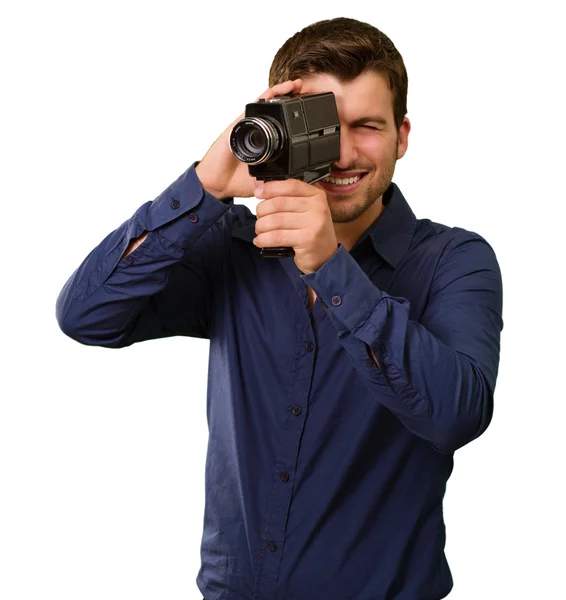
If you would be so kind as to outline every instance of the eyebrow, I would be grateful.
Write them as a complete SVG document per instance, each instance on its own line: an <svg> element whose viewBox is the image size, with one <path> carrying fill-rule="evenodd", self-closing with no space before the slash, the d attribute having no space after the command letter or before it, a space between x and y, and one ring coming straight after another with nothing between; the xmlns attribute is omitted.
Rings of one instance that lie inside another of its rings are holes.
<svg viewBox="0 0 566 600"><path fill-rule="evenodd" d="M387 123L387 122L384 118L380 117L366 117L359 119L352 123L352 126L361 125L366 124L364 123L373 122L378 123L386 127Z"/></svg>

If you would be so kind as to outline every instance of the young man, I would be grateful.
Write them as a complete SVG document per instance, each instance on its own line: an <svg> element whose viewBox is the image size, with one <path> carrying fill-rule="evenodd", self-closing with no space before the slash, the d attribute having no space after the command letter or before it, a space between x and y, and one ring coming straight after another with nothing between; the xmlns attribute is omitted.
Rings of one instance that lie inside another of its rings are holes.
<svg viewBox="0 0 566 600"><path fill-rule="evenodd" d="M143 204L133 216L102 241L67 282L58 299L57 315L62 331L82 343L118 347L160 337L184 335L210 339L208 406L209 442L206 469L206 505L198 586L207 600L279 599L290 600L437 600L449 594L453 583L444 552L445 536L442 502L455 451L483 433L491 420L502 324L502 283L497 261L490 244L474 232L417 219L392 179L396 162L407 150L410 124L406 116L407 75L401 56L385 35L368 24L341 18L312 24L288 40L274 57L266 99L278 94L335 92L341 124L340 158L328 179L312 185L296 180L256 182L228 148L231 124L199 163L195 163L154 201ZM295 257L270 259L260 256L260 247L292 246ZM256 217L233 197L261 197Z"/></svg>

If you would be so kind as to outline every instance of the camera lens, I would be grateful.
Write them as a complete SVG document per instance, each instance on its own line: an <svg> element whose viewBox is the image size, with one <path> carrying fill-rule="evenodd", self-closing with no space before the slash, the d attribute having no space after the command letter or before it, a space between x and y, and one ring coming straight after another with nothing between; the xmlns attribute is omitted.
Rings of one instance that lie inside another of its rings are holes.
<svg viewBox="0 0 566 600"><path fill-rule="evenodd" d="M243 134L243 143L246 149L250 154L258 152L264 153L267 143L267 139L263 131L252 127L254 126L249 126L247 130Z"/></svg>
<svg viewBox="0 0 566 600"><path fill-rule="evenodd" d="M261 164L275 157L281 149L281 136L276 125L269 118L255 117L249 117L241 120L236 124L232 130L230 138L230 148L234 155L241 161L251 165Z"/></svg>

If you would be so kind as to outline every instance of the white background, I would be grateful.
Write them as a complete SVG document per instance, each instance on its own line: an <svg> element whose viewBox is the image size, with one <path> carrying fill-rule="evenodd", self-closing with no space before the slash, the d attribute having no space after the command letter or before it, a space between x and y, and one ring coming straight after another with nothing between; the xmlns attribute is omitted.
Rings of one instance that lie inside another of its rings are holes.
<svg viewBox="0 0 566 600"><path fill-rule="evenodd" d="M326 2L212 3L119 1L79 2L6 2L0 11L2 264L2 380L0 414L0 596L1 600L201 599L195 583L202 527L206 418L207 341L175 338L114 350L81 346L60 333L55 317L55 302L61 287L90 250L145 202L156 197L194 161L267 85L268 70L276 50L296 31L319 19L345 15L370 22L390 36L404 58L409 74L409 114L413 126L407 155L399 162L395 179L417 216L478 231L494 246L503 273L505 322L494 421L482 437L457 452L446 496L447 554L455 582L452 600L565 599L564 440L564 275L563 258L565 56L557 2ZM254 211L256 200L245 200Z"/></svg>

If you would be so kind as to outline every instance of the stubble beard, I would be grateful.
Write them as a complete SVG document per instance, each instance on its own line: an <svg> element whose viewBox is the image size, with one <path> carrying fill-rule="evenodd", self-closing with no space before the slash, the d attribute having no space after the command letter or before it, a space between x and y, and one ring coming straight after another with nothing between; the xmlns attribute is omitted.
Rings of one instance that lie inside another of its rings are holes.
<svg viewBox="0 0 566 600"><path fill-rule="evenodd" d="M349 223L355 221L379 200L390 185L392 181L395 169L397 158L397 145L396 143L394 151L386 163L382 164L378 179L369 185L360 201L352 200L359 193L363 193L361 190L352 195L352 198L345 198L329 203L330 212L334 223ZM372 176L371 171L366 177Z"/></svg>

